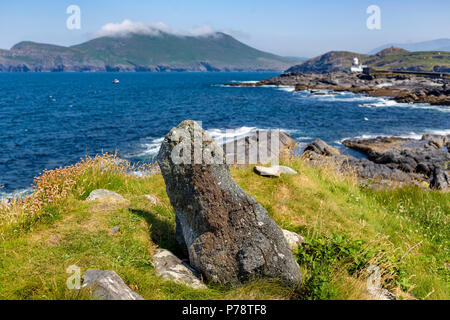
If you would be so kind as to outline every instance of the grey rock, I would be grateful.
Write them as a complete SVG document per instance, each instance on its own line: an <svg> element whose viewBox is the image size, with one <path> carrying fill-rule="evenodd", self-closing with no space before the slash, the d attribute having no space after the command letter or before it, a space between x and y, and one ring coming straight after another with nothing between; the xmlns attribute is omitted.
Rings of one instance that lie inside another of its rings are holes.
<svg viewBox="0 0 450 320"><path fill-rule="evenodd" d="M282 228L283 234L288 244L290 249L293 250L295 249L303 243L304 239L304 238L296 233L283 229Z"/></svg>
<svg viewBox="0 0 450 320"><path fill-rule="evenodd" d="M280 177L281 174L285 174L292 175L298 174L296 171L289 167L280 165L273 165L275 166L267 167L259 166L255 166L254 171L258 174L262 176L275 177Z"/></svg>
<svg viewBox="0 0 450 320"><path fill-rule="evenodd" d="M156 197L152 195L145 195L145 196L153 205L157 205L158 201Z"/></svg>
<svg viewBox="0 0 450 320"><path fill-rule="evenodd" d="M111 229L111 234L114 234L112 235L119 233L120 231L120 227L118 226L116 226Z"/></svg>
<svg viewBox="0 0 450 320"><path fill-rule="evenodd" d="M115 192L103 189L99 189L92 191L86 200L87 201L92 201L107 200L115 202L125 202L129 201L119 194Z"/></svg>
<svg viewBox="0 0 450 320"><path fill-rule="evenodd" d="M367 155L370 161L374 163L384 165L394 170L400 170L414 180L428 180L430 185L434 188L446 188L446 180L449 173L445 166L450 160L450 153L442 148L448 141L447 137L435 135L424 135L421 140L410 139L391 137L378 137L373 139L361 140L347 140L342 143L350 148L360 151Z"/></svg>
<svg viewBox="0 0 450 320"><path fill-rule="evenodd" d="M431 189L442 190L447 190L450 186L450 175L448 171L441 168L435 168L431 176L430 185Z"/></svg>
<svg viewBox="0 0 450 320"><path fill-rule="evenodd" d="M238 283L262 276L281 279L295 288L301 280L301 274L281 230L269 216L267 212L255 199L244 192L231 177L223 149L194 121L187 120L171 130L165 137L158 155L158 160L166 185L166 190L176 214L176 230L177 240L189 255L190 265L200 272L207 281L222 283ZM193 162L191 151L199 147L203 156L200 162ZM179 162L174 153L189 161Z"/></svg>
<svg viewBox="0 0 450 320"><path fill-rule="evenodd" d="M289 157L296 144L294 140L286 133L282 131L272 130L274 131L256 131L253 135L224 144L223 149L225 153L227 163L230 165L235 165L246 166L250 164L259 164L278 163L280 159Z"/></svg>
<svg viewBox="0 0 450 320"><path fill-rule="evenodd" d="M328 148L325 142L321 141L319 149L316 143L311 143L306 147L302 157L314 165L323 165L325 164L335 166L343 173L353 172L365 182L367 179L380 182L391 187L392 183L386 184L386 181L394 182L398 185L409 184L419 184L422 182L427 180L427 177L423 175L415 173L407 173L403 171L397 166L390 166L385 164L377 163L364 158L358 159L352 156L339 154L332 155L326 151Z"/></svg>
<svg viewBox="0 0 450 320"><path fill-rule="evenodd" d="M281 173L281 174L285 174L292 175L298 174L298 172L291 168L286 166L281 165L277 165L275 166L271 166L278 169Z"/></svg>
<svg viewBox="0 0 450 320"><path fill-rule="evenodd" d="M93 299L98 300L144 300L142 297L130 289L124 282L116 272L107 270L101 270L89 269L84 273L83 278L83 283L82 288L87 288L92 290L93 295Z"/></svg>
<svg viewBox="0 0 450 320"><path fill-rule="evenodd" d="M382 288L370 288L372 289L368 289L368 292L371 297L375 300L396 300L397 298L395 295L386 289Z"/></svg>
<svg viewBox="0 0 450 320"><path fill-rule="evenodd" d="M153 257L154 265L158 274L165 279L173 281L184 284L191 287L195 289L207 289L206 285L200 281L198 272L187 264L183 262L171 252L167 250L163 249L158 249Z"/></svg>
<svg viewBox="0 0 450 320"><path fill-rule="evenodd" d="M321 139L317 139L307 145L304 151L312 151L319 154L327 156L336 156L341 155L340 149L330 146L322 140Z"/></svg>
<svg viewBox="0 0 450 320"><path fill-rule="evenodd" d="M280 169L275 167L271 167L255 166L254 171L258 174L262 176L269 177L280 177L281 173Z"/></svg>

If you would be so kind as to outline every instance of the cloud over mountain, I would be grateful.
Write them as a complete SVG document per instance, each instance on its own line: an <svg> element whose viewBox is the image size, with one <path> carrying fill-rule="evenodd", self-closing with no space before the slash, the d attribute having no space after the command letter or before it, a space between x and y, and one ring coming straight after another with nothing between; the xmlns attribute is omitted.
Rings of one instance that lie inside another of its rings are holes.
<svg viewBox="0 0 450 320"><path fill-rule="evenodd" d="M131 34L143 34L157 36L161 34L161 32L181 36L204 36L216 34L216 31L209 25L205 25L193 27L186 31L173 29L163 22L150 23L140 22L135 22L129 19L126 19L119 23L108 23L102 26L100 30L95 33L95 37L110 36L116 37L125 36Z"/></svg>

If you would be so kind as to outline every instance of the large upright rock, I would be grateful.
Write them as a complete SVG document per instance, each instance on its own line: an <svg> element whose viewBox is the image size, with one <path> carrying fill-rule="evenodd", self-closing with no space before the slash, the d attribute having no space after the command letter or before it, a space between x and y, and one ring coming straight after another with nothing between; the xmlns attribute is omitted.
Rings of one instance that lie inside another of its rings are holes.
<svg viewBox="0 0 450 320"><path fill-rule="evenodd" d="M222 149L196 122L187 120L171 130L165 138L158 155L158 160L166 185L166 190L176 214L176 226L177 240L187 251L191 265L199 271L207 281L226 283L235 283L249 280L258 276L264 276L281 279L292 286L297 286L301 278L300 272L281 230L271 218L263 207L241 189L232 178Z"/></svg>

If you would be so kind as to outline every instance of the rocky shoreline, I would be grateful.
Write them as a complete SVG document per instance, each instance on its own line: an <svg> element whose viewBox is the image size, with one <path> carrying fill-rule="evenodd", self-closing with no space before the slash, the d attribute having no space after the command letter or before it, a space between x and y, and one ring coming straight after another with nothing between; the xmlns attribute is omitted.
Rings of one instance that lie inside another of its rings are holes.
<svg viewBox="0 0 450 320"><path fill-rule="evenodd" d="M344 154L337 148L328 145L318 138L306 146L302 158L315 165L331 164L336 165L341 172L355 172L362 182L375 188L394 187L408 185L414 185L429 189L448 191L450 187L450 145L449 136L429 135L424 135L421 140L393 137L380 137L362 140L346 140L342 142L346 147L363 153L368 158L357 158Z"/></svg>
<svg viewBox="0 0 450 320"><path fill-rule="evenodd" d="M354 73L346 71L341 71L325 74L303 73L285 73L279 76L267 79L254 83L230 83L229 86L237 86L250 87L271 85L282 86L295 86L295 91L314 90L330 90L336 92L340 92L344 91L376 97L388 97L393 99L398 102L407 103L428 103L432 105L446 105L450 106L450 79L442 78L429 78L410 75L396 74L398 75L370 75Z"/></svg>
<svg viewBox="0 0 450 320"><path fill-rule="evenodd" d="M319 138L307 144L300 157L312 164L317 166L328 165L335 167L340 171L346 173L355 173L361 182L375 188L388 188L409 185L414 185L422 188L446 191L450 189L450 136L434 135L429 134L423 136L420 140L410 138L388 137L378 137L370 139L349 139L342 142L345 147L362 153L360 158L348 155L338 148L329 145ZM226 155L227 163L232 166L247 166L251 164L250 159L258 159L258 163L265 165L276 159L285 159L293 156L296 143L287 133L281 132L276 136L279 140L279 149L275 153L266 142L267 137L271 137L273 132L257 132L251 136L243 138L222 146ZM279 177L279 168L274 169L275 174L268 171L273 168L256 167L259 174ZM268 170L267 174L259 172L262 168ZM261 149L261 145L266 147Z"/></svg>

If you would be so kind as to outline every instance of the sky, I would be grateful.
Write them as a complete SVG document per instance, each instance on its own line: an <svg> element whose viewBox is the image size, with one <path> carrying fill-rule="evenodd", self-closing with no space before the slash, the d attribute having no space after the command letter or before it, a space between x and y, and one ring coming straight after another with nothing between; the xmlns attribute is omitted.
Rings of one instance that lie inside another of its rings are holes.
<svg viewBox="0 0 450 320"><path fill-rule="evenodd" d="M24 40L64 45L73 45L86 41L110 31L128 27L160 26L165 30L181 34L198 34L214 31L222 31L255 48L284 56L311 57L333 50L345 50L366 53L377 47L389 43L402 43L423 41L450 37L450 0L352 0L277 0L225 0L161 0L157 1L145 0L40 0L0 0L0 49L9 49L15 44ZM70 5L77 5L81 11L81 29L69 30L65 24L70 15L66 11ZM380 8L380 29L368 29L367 22L370 15L366 11L371 4Z"/></svg>

